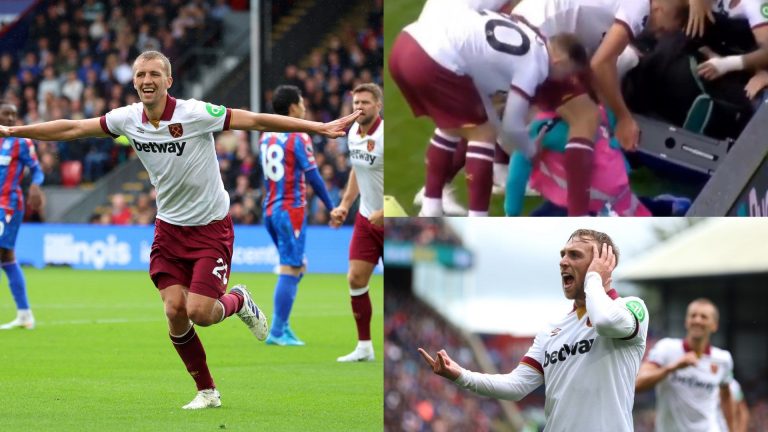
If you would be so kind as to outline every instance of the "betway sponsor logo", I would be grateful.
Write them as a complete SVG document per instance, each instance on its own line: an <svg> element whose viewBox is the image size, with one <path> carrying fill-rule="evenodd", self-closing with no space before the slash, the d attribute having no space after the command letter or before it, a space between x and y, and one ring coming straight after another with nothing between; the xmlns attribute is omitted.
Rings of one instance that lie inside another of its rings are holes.
<svg viewBox="0 0 768 432"><path fill-rule="evenodd" d="M186 143L185 141L181 142L155 143L157 142L141 142L134 139L133 144L134 148L138 151L157 153L167 153L176 154L176 156L182 156Z"/></svg>
<svg viewBox="0 0 768 432"><path fill-rule="evenodd" d="M76 241L73 234L44 234L44 262L48 264L91 265L96 269L102 269L107 265L128 265L131 260L131 248L129 243L117 241L116 235L107 235L104 240L86 241Z"/></svg>
<svg viewBox="0 0 768 432"><path fill-rule="evenodd" d="M360 160L365 162L372 166L375 161L377 156L367 152L357 149L351 150L350 154L350 158Z"/></svg>
<svg viewBox="0 0 768 432"><path fill-rule="evenodd" d="M715 387L715 383L710 383L704 382L698 379L694 376L683 375L679 372L675 372L677 373L672 374L671 381L675 382L691 387L704 390L710 393Z"/></svg>
<svg viewBox="0 0 768 432"><path fill-rule="evenodd" d="M567 360L571 355L584 354L590 351L594 341L594 337L593 339L583 340L570 344L563 344L561 348L550 352L545 351L545 358L543 367L547 367L548 365Z"/></svg>

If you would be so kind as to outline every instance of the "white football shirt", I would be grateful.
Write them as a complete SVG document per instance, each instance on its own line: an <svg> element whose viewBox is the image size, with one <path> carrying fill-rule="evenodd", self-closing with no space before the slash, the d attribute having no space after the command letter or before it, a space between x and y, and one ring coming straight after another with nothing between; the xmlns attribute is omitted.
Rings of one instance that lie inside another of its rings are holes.
<svg viewBox="0 0 768 432"><path fill-rule="evenodd" d="M747 20L752 29L768 25L768 4L763 0L742 0L732 8L730 0L713 0L713 11L723 13L732 18L742 18Z"/></svg>
<svg viewBox="0 0 768 432"><path fill-rule="evenodd" d="M546 78L549 72L549 57L544 38L532 27L519 19L488 11L475 11L466 6L457 6L452 2L441 7L425 8L419 20L405 27L404 31L408 32L434 61L458 75L469 75L490 107L488 100L499 92L506 93L512 88L531 99L536 89Z"/></svg>
<svg viewBox="0 0 768 432"><path fill-rule="evenodd" d="M382 117L377 117L366 134L361 133L358 122L354 122L348 133L348 144L350 155L350 160L355 173L360 193L360 200L359 213L368 219L374 211L383 209L384 166L384 140L383 136L384 128Z"/></svg>
<svg viewBox="0 0 768 432"><path fill-rule="evenodd" d="M582 41L589 55L594 54L609 28L617 21L626 27L631 37L635 37L644 29L650 10L649 0L523 0L513 9L512 14L523 16L546 37L551 37L559 33L573 33Z"/></svg>
<svg viewBox="0 0 768 432"><path fill-rule="evenodd" d="M150 180L157 193L157 218L174 225L185 226L199 226L223 219L229 211L229 198L221 178L214 146L213 133L228 129L232 110L193 99L183 100L168 96L165 109L156 128L150 122L140 102L113 110L101 117L100 124L104 132L113 136L126 135L149 174Z"/></svg>
<svg viewBox="0 0 768 432"><path fill-rule="evenodd" d="M729 352L715 347L708 346L703 353L696 365L680 369L670 374L656 385L657 404L656 417L656 432L672 431L707 431L720 431L717 416L720 386L728 385L732 379L733 360ZM647 361L662 366L667 366L679 360L690 348L685 340L670 338L665 338L658 341L649 353Z"/></svg>
<svg viewBox="0 0 768 432"><path fill-rule="evenodd" d="M546 387L545 415L546 421L545 431L633 431L632 411L636 376L644 353L649 319L647 309L643 301L636 297L620 298L614 289L605 294L600 276L590 271L586 278L587 308L573 310L561 320L554 322L535 337L533 344L514 371L506 375L488 375L464 370L456 382L460 386L485 395L519 400L543 383ZM590 313L594 319L598 316L611 318L616 324L607 329L592 324Z"/></svg>

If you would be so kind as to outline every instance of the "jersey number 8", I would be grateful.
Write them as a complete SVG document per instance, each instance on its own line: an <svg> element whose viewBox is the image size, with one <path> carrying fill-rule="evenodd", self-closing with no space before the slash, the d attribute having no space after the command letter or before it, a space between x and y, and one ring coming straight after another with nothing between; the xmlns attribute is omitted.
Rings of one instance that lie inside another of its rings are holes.
<svg viewBox="0 0 768 432"><path fill-rule="evenodd" d="M284 151L282 147L276 144L272 144L266 147L266 151L262 150L262 166L266 177L273 182L279 182L284 177L285 171L284 164L283 166Z"/></svg>

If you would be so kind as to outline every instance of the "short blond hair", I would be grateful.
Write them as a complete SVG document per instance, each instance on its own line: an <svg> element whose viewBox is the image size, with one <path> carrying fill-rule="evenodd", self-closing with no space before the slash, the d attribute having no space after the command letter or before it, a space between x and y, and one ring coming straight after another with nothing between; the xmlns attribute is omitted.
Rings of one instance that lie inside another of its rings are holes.
<svg viewBox="0 0 768 432"><path fill-rule="evenodd" d="M163 63L166 73L170 78L172 71L171 64L168 58L162 53L158 51L150 50L151 51L146 51L140 54L135 60L132 68L135 73L135 65L139 60L144 61L159 59Z"/></svg>
<svg viewBox="0 0 768 432"><path fill-rule="evenodd" d="M357 86L351 91L353 95L360 92L368 92L372 94L376 102L379 102L383 100L383 96L381 88L377 84L373 83L365 83Z"/></svg>

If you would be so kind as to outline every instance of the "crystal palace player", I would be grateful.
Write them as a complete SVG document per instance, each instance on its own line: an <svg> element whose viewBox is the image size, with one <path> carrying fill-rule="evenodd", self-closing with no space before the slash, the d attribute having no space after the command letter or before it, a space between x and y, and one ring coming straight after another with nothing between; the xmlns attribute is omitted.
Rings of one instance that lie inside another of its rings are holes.
<svg viewBox="0 0 768 432"><path fill-rule="evenodd" d="M266 195L263 203L266 227L280 255L280 273L274 294L274 313L271 331L265 343L273 345L305 345L293 333L288 322L291 309L296 296L298 284L302 279L305 268L303 263L306 238L306 213L305 178L329 211L334 207L317 168L310 139L306 134L296 133L281 133L271 132L262 135L260 156L265 178ZM296 118L304 118L305 114L304 102L299 89L294 86L279 86L274 91L272 103L275 113Z"/></svg>
<svg viewBox="0 0 768 432"><path fill-rule="evenodd" d="M226 295L234 237L231 219L228 215L229 199L220 176L214 148L213 132L229 129L287 131L318 133L331 137L344 136L344 130L360 113L356 112L346 117L326 124L281 116L229 109L195 100L173 99L167 92L172 83L170 61L158 51L147 51L138 56L133 65L133 84L142 102L113 110L101 117L83 120L59 120L21 127L0 127L0 135L24 137L48 141L69 140L93 136L127 136L150 176L150 180L157 190L158 213L150 259L150 275L161 296L168 321L171 341L197 385L198 394L184 409L196 409L221 406L220 397L207 366L205 352L193 325L209 326L237 313L257 338L263 340L267 335L267 321L244 286L236 286Z"/></svg>
<svg viewBox="0 0 768 432"><path fill-rule="evenodd" d="M542 384L546 387L545 400L546 431L633 431L632 412L635 380L645 348L649 317L644 303L640 298L630 297L622 298L610 287L611 273L618 261L618 251L608 235L593 230L576 230L561 251L560 269L565 297L574 300L573 310L561 320L553 323L536 336L532 346L513 371L504 375L490 375L465 370L452 360L444 350L439 351L435 360L420 347L420 352L435 373L454 381L457 385L482 395L519 401Z"/></svg>
<svg viewBox="0 0 768 432"><path fill-rule="evenodd" d="M0 209L2 213L0 220L0 265L8 278L8 282L17 308L17 317L11 322L0 325L0 329L24 328L31 329L36 325L28 302L25 279L20 266L16 261L14 250L17 236L24 214L24 203L20 182L26 166L31 170L32 180L29 190L29 206L34 209L39 208L42 196L40 186L45 178L37 159L34 146L30 140L13 137L3 138L0 150ZM16 106L8 102L0 102L0 125L8 127L16 124L17 112Z"/></svg>
<svg viewBox="0 0 768 432"><path fill-rule="evenodd" d="M349 210L359 194L361 199L358 212L355 218L353 235L350 245L348 278L352 309L356 324L358 336L358 343L353 353L337 358L339 362L374 361L374 353L370 335L370 325L372 313L372 307L368 292L368 285L373 271L383 253L383 204L384 124L380 116L383 100L382 92L379 86L372 83L358 85L353 91L353 107L363 112L350 129L348 139L351 163L353 169L341 202L331 213L333 226L339 226L347 216Z"/></svg>
<svg viewBox="0 0 768 432"><path fill-rule="evenodd" d="M719 403L729 428L725 430L733 430L733 407L729 385L732 380L733 362L730 352L710 345L710 336L717 330L719 315L717 308L709 299L699 298L690 303L686 312L685 325L687 332L685 339L665 338L658 341L651 350L637 377L636 391L645 391L655 387L657 392L656 431L721 431L717 411Z"/></svg>

